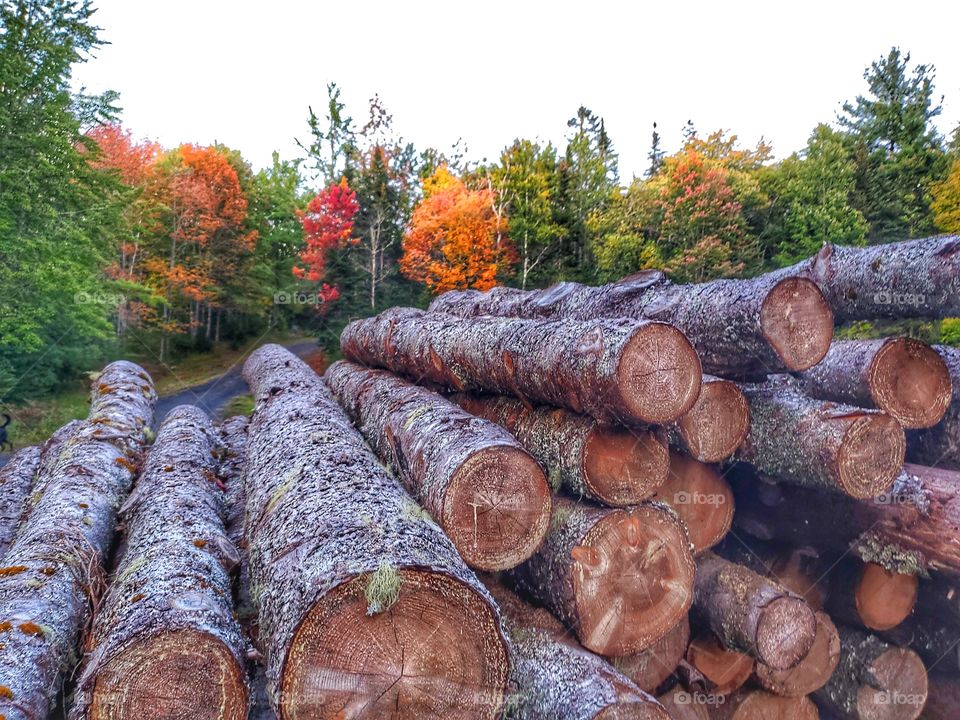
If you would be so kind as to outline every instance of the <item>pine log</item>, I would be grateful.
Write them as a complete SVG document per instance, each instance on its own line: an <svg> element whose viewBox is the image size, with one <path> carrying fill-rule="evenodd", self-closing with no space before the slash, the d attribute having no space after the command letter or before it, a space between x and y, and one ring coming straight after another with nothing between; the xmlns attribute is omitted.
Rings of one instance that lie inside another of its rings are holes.
<svg viewBox="0 0 960 720"><path fill-rule="evenodd" d="M669 504L685 524L695 555L712 547L721 541L731 528L734 516L734 498L731 488L715 467L692 459L671 451L669 473L666 480L655 492L652 498Z"/></svg>
<svg viewBox="0 0 960 720"><path fill-rule="evenodd" d="M318 377L306 364L278 345L264 345L249 357L243 371L257 403L248 434L246 534L250 560L251 591L259 612L259 639L265 656L271 703L282 719L368 716L497 718L504 700L509 669L508 646L493 599L458 555L452 543L376 459Z"/></svg>
<svg viewBox="0 0 960 720"><path fill-rule="evenodd" d="M692 407L700 391L701 374L699 359L687 339L675 327L661 322L624 320L532 320L486 317L464 320L455 316L396 307L376 317L352 322L341 334L341 349L347 358L366 365L386 368L416 381L461 391L482 391L519 397L529 402L563 407L604 421L660 424L673 422Z"/></svg>
<svg viewBox="0 0 960 720"><path fill-rule="evenodd" d="M805 392L812 397L868 408L876 408L892 416L905 428L928 428L940 422L952 399L952 384L948 367L936 350L924 343L910 338L900 337L872 340L834 341L823 361L801 375Z"/></svg>
<svg viewBox="0 0 960 720"><path fill-rule="evenodd" d="M368 369L347 361L338 361L328 368L324 378L331 393L386 466L394 472L414 498L431 515L449 537L469 567L486 571L498 571L514 567L531 556L544 540L550 519L551 495L545 474L536 460L502 426L474 416L438 394L405 381L388 372Z"/></svg>
<svg viewBox="0 0 960 720"><path fill-rule="evenodd" d="M777 540L797 546L808 546L843 554L852 549L863 562L875 562L892 571L922 574L929 570L960 576L960 473L951 471L906 464L891 492L877 498L859 502L837 493L824 493L808 488L766 482L749 471L743 469L731 474L737 505L736 524L749 534L764 540Z"/></svg>
<svg viewBox="0 0 960 720"><path fill-rule="evenodd" d="M686 653L686 660L705 681L697 689L715 696L727 695L736 691L750 678L754 667L754 660L750 655L728 648L712 633L700 633L692 639Z"/></svg>
<svg viewBox="0 0 960 720"><path fill-rule="evenodd" d="M245 675L246 643L232 609L230 571L235 565L237 552L226 536L224 493L215 474L215 432L205 413L195 406L180 406L171 411L162 423L139 480L121 512L126 528L125 548L116 575L94 619L90 651L77 684L70 720L144 720L177 717L246 720L248 707L248 689Z"/></svg>
<svg viewBox="0 0 960 720"><path fill-rule="evenodd" d="M779 696L759 689L748 688L728 697L722 698L723 701L711 705L710 720L819 720L820 715L814 702L806 696L794 697Z"/></svg>
<svg viewBox="0 0 960 720"><path fill-rule="evenodd" d="M857 320L959 317L960 310L960 236L938 236L864 247L851 247L826 244L815 256L770 274L770 278L804 277L816 283L826 299L838 324Z"/></svg>
<svg viewBox="0 0 960 720"><path fill-rule="evenodd" d="M937 425L927 429L909 431L908 436L907 457L910 462L960 471L960 349L947 346L938 345L932 347L940 356L948 369L953 389L949 405L943 418Z"/></svg>
<svg viewBox="0 0 960 720"><path fill-rule="evenodd" d="M801 697L815 692L827 683L838 665L840 657L840 636L829 615L823 612L816 612L817 628L813 645L805 657L795 667L784 670L777 670L758 662L755 667L755 676L758 683L769 692L786 697Z"/></svg>
<svg viewBox="0 0 960 720"><path fill-rule="evenodd" d="M750 425L749 407L745 396L736 383L709 375L704 375L701 390L695 405L669 428L670 442L700 462L713 463L727 460L745 441Z"/></svg>
<svg viewBox="0 0 960 720"><path fill-rule="evenodd" d="M710 720L710 715L705 702L698 702L699 697L676 684L672 689L657 696L657 700L662 704L669 714L671 720Z"/></svg>
<svg viewBox="0 0 960 720"><path fill-rule="evenodd" d="M761 276L750 279L723 279L694 285L674 285L659 271L645 271L598 288L565 281L544 290L527 291L498 287L484 293L473 290L448 292L433 301L431 311L453 313L467 318L488 315L539 318L568 318L578 320L623 317L662 321L674 325L690 339L699 354L705 372L723 376L741 376L804 370L816 364L826 352L833 334L833 318L824 297L813 282L800 278Z"/></svg>
<svg viewBox="0 0 960 720"><path fill-rule="evenodd" d="M114 536L116 512L125 499L139 463L156 396L150 377L139 367L126 361L109 364L94 382L89 418L63 444L54 462L41 464L26 522L22 523L4 561L7 567L0 571L0 708L0 713L10 720L46 718L56 702L61 682L69 670L101 582L104 562Z"/></svg>
<svg viewBox="0 0 960 720"><path fill-rule="evenodd" d="M600 423L590 417L551 407L530 408L518 400L501 396L477 396L460 393L450 398L469 413L501 425L547 469L552 484L561 487L574 498L586 498L606 505L618 507L636 504L650 497L653 491L666 479L669 461L667 445L660 431L639 427L627 428Z"/></svg>
<svg viewBox="0 0 960 720"><path fill-rule="evenodd" d="M631 719L668 720L669 716L659 703L604 659L588 651L571 639L563 625L545 610L531 606L503 586L492 582L487 585L499 606L513 646L511 677L516 691L509 704L511 720L610 720Z"/></svg>
<svg viewBox="0 0 960 720"><path fill-rule="evenodd" d="M813 694L820 706L837 717L856 720L915 720L922 711L926 700L928 687L927 672L921 659L911 650L890 645L873 635L839 624L838 628L841 644L841 655L837 668L826 685Z"/></svg>
<svg viewBox="0 0 960 720"><path fill-rule="evenodd" d="M845 559L829 568L831 583L827 606L829 614L839 622L862 627L874 631L888 630L899 625L912 613L916 602L919 581L916 574L894 572L873 561L865 563L855 558Z"/></svg>
<svg viewBox="0 0 960 720"><path fill-rule="evenodd" d="M812 399L803 393L791 378L779 377L760 384L746 384L742 386L750 404L751 424L747 439L734 458L752 465L760 472L776 480L838 492L860 499L876 497L888 491L902 468L905 450L905 435L896 420L884 413Z"/></svg>
<svg viewBox="0 0 960 720"><path fill-rule="evenodd" d="M800 597L742 565L730 562L708 551L698 558L693 607L693 618L709 627L727 647L750 655L773 668L782 670L795 666L810 650L816 634L816 619L813 611Z"/></svg>
<svg viewBox="0 0 960 720"><path fill-rule="evenodd" d="M692 596L694 564L685 530L676 515L661 503L648 503L629 509L603 509L557 497L555 501L550 530L543 546L525 563L509 573L525 596L546 607L576 633L581 643L592 651L605 656L628 655L645 649L667 634L689 609Z"/></svg>
<svg viewBox="0 0 960 720"><path fill-rule="evenodd" d="M612 662L615 667L626 675L644 691L652 692L671 676L684 656L689 643L690 631L689 618L685 615L668 633L643 651L629 655L612 658Z"/></svg>
<svg viewBox="0 0 960 720"><path fill-rule="evenodd" d="M36 472L40 462L41 451L39 446L29 446L16 451L0 470L0 562L2 560L13 540L28 498L34 483Z"/></svg>

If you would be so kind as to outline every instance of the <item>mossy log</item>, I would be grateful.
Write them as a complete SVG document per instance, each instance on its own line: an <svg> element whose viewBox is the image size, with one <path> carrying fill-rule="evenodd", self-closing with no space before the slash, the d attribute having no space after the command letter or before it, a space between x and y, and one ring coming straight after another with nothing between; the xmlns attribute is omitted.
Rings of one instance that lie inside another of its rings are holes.
<svg viewBox="0 0 960 720"><path fill-rule="evenodd" d="M496 423L507 429L546 469L553 484L561 487L574 498L586 498L609 506L624 506L636 504L648 498L667 476L669 458L667 445L662 432L652 428L635 427L629 428L601 423L588 416L553 407L532 408L517 399L500 396L477 396L460 393L450 398L469 413Z"/></svg>
<svg viewBox="0 0 960 720"><path fill-rule="evenodd" d="M617 656L635 653L647 648L668 633L689 609L692 596L694 565L686 533L681 521L667 506L657 503L646 503L630 509L604 509L557 497L551 527L544 545L525 563L510 572L510 576L524 595L549 609L573 631L585 647L603 656Z"/></svg>
<svg viewBox="0 0 960 720"><path fill-rule="evenodd" d="M936 344L933 348L945 363L951 379L952 393L946 412L939 423L930 428L908 432L907 459L913 463L960 471L960 349Z"/></svg>
<svg viewBox="0 0 960 720"><path fill-rule="evenodd" d="M452 543L376 459L320 379L306 364L278 345L264 345L249 357L243 371L257 403L248 434L246 535L250 559L251 592L259 611L259 639L266 661L271 702L282 720L388 714L396 718L497 718L503 704L509 668L508 646L493 599L457 554Z"/></svg>
<svg viewBox="0 0 960 720"><path fill-rule="evenodd" d="M435 519L470 567L488 572L512 568L532 555L544 540L551 516L551 493L545 474L536 460L500 425L473 415L433 391L409 383L386 371L370 369L347 361L338 361L328 368L324 378L332 394L386 466L394 472L414 498Z"/></svg>
<svg viewBox="0 0 960 720"><path fill-rule="evenodd" d="M750 655L775 669L781 670L795 666L810 650L816 634L816 619L813 611L802 598L744 566L727 560L710 551L698 557L693 609L693 619L710 628L725 646Z"/></svg>
<svg viewBox="0 0 960 720"><path fill-rule="evenodd" d="M679 448L696 460L707 463L716 463L727 459L740 447L746 438L750 424L749 406L745 396L736 383L709 375L704 375L700 395L691 409L669 428L670 443Z"/></svg>
<svg viewBox="0 0 960 720"><path fill-rule="evenodd" d="M11 720L34 720L47 717L57 701L61 682L76 661L79 640L89 618L91 602L96 599L102 579L104 562L114 537L116 513L125 500L141 459L146 430L151 422L156 395L149 377L139 366L123 361L109 364L94 382L89 416L64 443L50 464L43 462L35 484L28 515L3 561L7 565L0 573L0 695L0 714Z"/></svg>
<svg viewBox="0 0 960 720"><path fill-rule="evenodd" d="M725 697L719 702L710 705L710 720L819 720L820 715L814 702L807 696L791 697L779 696L760 689L752 688L745 688L730 696Z"/></svg>
<svg viewBox="0 0 960 720"><path fill-rule="evenodd" d="M750 464L760 472L776 480L838 492L860 499L876 497L888 491L902 468L905 450L905 434L896 420L885 413L813 399L806 395L791 378L783 376L758 384L741 385L750 403L751 423L747 439L735 456L736 460Z"/></svg>
<svg viewBox="0 0 960 720"><path fill-rule="evenodd" d="M765 689L775 694L788 697L799 697L811 694L825 685L835 671L840 659L840 638L835 625L828 614L822 612L816 612L817 623L816 636L809 652L795 667L784 670L777 670L758 662L755 666L755 676L758 683Z"/></svg>
<svg viewBox="0 0 960 720"><path fill-rule="evenodd" d="M928 428L940 422L952 399L952 384L949 369L936 350L924 343L910 338L900 337L872 340L834 341L823 361L801 375L804 391L812 397L868 408L876 408L892 416L905 428Z"/></svg>
<svg viewBox="0 0 960 720"><path fill-rule="evenodd" d="M39 446L29 446L16 451L0 470L0 562L2 560L13 540L27 501L33 486L40 460L41 451Z"/></svg>
<svg viewBox="0 0 960 720"><path fill-rule="evenodd" d="M692 407L700 391L701 371L696 352L681 332L667 323L620 319L580 321L480 317L467 320L451 315L395 307L375 317L353 322L341 333L341 349L347 358L365 365L386 368L416 381L459 391L482 391L519 397L530 403L562 407L606 421L660 424L673 422Z"/></svg>
<svg viewBox="0 0 960 720"><path fill-rule="evenodd" d="M745 376L806 369L816 364L825 354L833 334L833 318L823 295L811 281L798 278L763 276L751 279L722 279L699 284L674 285L659 271L645 271L598 288L565 281L546 289L526 291L498 286L486 292L472 290L447 292L434 300L429 309L469 317L488 315L536 318L569 318L578 320L623 317L662 321L674 325L690 339L699 354L705 372L722 376Z"/></svg>
<svg viewBox="0 0 960 720"><path fill-rule="evenodd" d="M69 720L157 720L171 716L231 720L246 720L249 694L245 671L247 643L233 612L230 572L236 564L237 552L226 536L224 493L215 474L215 431L205 413L195 406L179 406L165 417L139 479L121 512L124 519L126 539L118 570L95 616L88 655L77 685Z"/></svg>
<svg viewBox="0 0 960 720"><path fill-rule="evenodd" d="M613 665L627 676L642 689L648 692L652 692L671 676L684 656L690 639L690 626L688 616L685 615L668 633L647 648L634 654L612 658Z"/></svg>

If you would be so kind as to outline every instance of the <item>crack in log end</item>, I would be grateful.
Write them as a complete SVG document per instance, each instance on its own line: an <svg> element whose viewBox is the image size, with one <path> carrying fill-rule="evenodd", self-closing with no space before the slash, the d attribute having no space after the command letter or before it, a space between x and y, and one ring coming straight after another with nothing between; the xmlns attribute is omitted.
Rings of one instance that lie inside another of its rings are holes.
<svg viewBox="0 0 960 720"><path fill-rule="evenodd" d="M861 720L914 720L919 717L925 704L928 691L928 676L923 662L914 651L904 648L891 648L874 659L868 670L871 679L865 679L856 690L856 709Z"/></svg>
<svg viewBox="0 0 960 720"><path fill-rule="evenodd" d="M398 600L388 611L368 616L363 577L352 579L329 591L312 607L295 633L280 676L281 720L305 720L364 717L467 719L497 717L505 698L509 660L506 644L492 606L476 592L447 575L421 570L401 569L402 582Z"/></svg>
<svg viewBox="0 0 960 720"><path fill-rule="evenodd" d="M530 557L541 545L549 529L552 502L549 484L539 464L522 449L506 446L494 446L475 452L457 470L445 492L442 526L467 564L471 567L487 571L498 571L514 567Z"/></svg>
<svg viewBox="0 0 960 720"><path fill-rule="evenodd" d="M689 609L692 599L694 564L685 531L679 519L665 508L655 505L645 505L626 511L613 511L601 518L584 536L581 547L592 549L598 562L575 568L573 575L573 591L579 619L578 636L586 647L601 655L618 656L641 651L666 635Z"/></svg>
<svg viewBox="0 0 960 720"><path fill-rule="evenodd" d="M876 407L890 414L906 429L928 428L936 425L944 416L952 400L953 390L949 370L945 362L936 351L924 343L908 338L896 338L885 343L875 355L869 367L869 383L870 393Z"/></svg>
<svg viewBox="0 0 960 720"><path fill-rule="evenodd" d="M815 365L827 354L833 336L834 322L831 310L823 294L813 281L797 277L787 277L776 284L763 300L759 320L761 332L789 371L803 371Z"/></svg>
<svg viewBox="0 0 960 720"><path fill-rule="evenodd" d="M632 420L653 424L663 424L675 421L693 406L699 396L702 377L699 357L687 338L671 324L650 321L635 330L621 353L617 370L618 389L624 406L633 415Z"/></svg>
<svg viewBox="0 0 960 720"><path fill-rule="evenodd" d="M614 666L626 675L644 691L651 692L662 684L676 669L688 646L690 638L690 625L688 616L684 615L678 623L665 635L659 640L639 653L613 658Z"/></svg>
<svg viewBox="0 0 960 720"><path fill-rule="evenodd" d="M750 424L749 406L743 393L735 383L727 380L705 377L699 396L692 408L680 418L677 424L677 430L690 456L702 462L719 462L728 458L739 448L746 438Z"/></svg>
<svg viewBox="0 0 960 720"><path fill-rule="evenodd" d="M864 415L853 422L844 435L837 459L838 473L837 481L845 493L856 499L871 499L889 491L901 470L905 459L906 439L902 428L894 418L886 414L874 413Z"/></svg>
<svg viewBox="0 0 960 720"><path fill-rule="evenodd" d="M784 670L776 670L758 661L755 670L757 680L766 690L785 697L801 697L814 692L826 684L835 670L839 662L841 649L840 639L836 627L826 613L816 612L817 628L814 642L806 656L795 667Z"/></svg>
<svg viewBox="0 0 960 720"><path fill-rule="evenodd" d="M593 496L612 506L626 506L636 504L650 497L666 480L669 466L669 453L666 443L656 431L641 429L628 429L610 426L596 426L590 431L584 444L582 463L584 481Z"/></svg>
<svg viewBox="0 0 960 720"><path fill-rule="evenodd" d="M777 670L783 670L796 666L810 650L815 638L817 625L815 614L805 601L797 597L780 596L761 609L756 625L756 635L755 640L757 656L759 660Z"/></svg>
<svg viewBox="0 0 960 720"><path fill-rule="evenodd" d="M857 613L862 623L868 628L879 631L888 630L898 625L906 619L913 610L916 601L919 582L917 575L892 572L877 563L865 563L853 591Z"/></svg>
<svg viewBox="0 0 960 720"><path fill-rule="evenodd" d="M133 643L98 670L90 713L91 720L166 720L170 718L189 718L193 720L244 720L247 716L247 690L243 671L229 649L220 641L208 634L186 630L164 632Z"/></svg>

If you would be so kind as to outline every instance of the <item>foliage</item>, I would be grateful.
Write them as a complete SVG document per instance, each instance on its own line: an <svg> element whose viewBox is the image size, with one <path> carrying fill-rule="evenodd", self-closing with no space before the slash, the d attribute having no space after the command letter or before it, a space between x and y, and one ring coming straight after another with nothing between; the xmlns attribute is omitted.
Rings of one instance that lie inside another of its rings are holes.
<svg viewBox="0 0 960 720"><path fill-rule="evenodd" d="M945 179L933 186L931 208L935 225L939 230L949 233L960 233L960 158L953 161L950 170Z"/></svg>

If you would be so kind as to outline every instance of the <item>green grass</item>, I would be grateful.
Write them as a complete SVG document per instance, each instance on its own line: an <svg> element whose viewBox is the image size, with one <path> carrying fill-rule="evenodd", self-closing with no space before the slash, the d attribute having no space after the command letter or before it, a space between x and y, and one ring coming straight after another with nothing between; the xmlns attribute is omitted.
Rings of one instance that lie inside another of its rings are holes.
<svg viewBox="0 0 960 720"><path fill-rule="evenodd" d="M255 401L251 395L242 395L235 398L228 403L222 412L222 417L227 418L239 415L248 416L252 414L255 407Z"/></svg>

